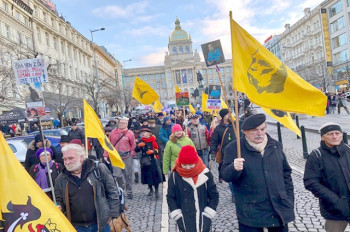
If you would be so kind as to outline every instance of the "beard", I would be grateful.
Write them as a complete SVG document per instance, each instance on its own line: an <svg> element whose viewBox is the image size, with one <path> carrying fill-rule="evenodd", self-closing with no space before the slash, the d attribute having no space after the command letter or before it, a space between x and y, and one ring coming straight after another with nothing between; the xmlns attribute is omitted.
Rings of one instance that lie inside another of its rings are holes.
<svg viewBox="0 0 350 232"><path fill-rule="evenodd" d="M69 164L70 165L65 165L66 169L71 172L74 171L78 170L82 167L81 158L75 163Z"/></svg>

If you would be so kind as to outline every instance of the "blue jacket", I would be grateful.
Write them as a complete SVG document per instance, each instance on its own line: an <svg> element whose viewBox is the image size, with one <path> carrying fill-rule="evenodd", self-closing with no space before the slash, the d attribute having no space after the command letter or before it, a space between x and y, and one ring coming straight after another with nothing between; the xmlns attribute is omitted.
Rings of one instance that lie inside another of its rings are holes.
<svg viewBox="0 0 350 232"><path fill-rule="evenodd" d="M163 124L159 131L159 138L162 142L164 145L164 147L169 140L169 138L172 132L171 131L174 124L175 123L171 123L171 125L169 125L169 126L165 124L167 120L165 120L169 118L170 117L165 117L164 120Z"/></svg>

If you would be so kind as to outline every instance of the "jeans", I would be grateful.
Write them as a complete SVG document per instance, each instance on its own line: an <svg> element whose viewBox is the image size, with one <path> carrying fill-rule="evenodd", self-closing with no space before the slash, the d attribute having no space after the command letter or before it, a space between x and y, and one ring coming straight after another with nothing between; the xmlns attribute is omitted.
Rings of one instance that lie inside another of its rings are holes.
<svg viewBox="0 0 350 232"><path fill-rule="evenodd" d="M209 167L209 153L208 149L203 149L205 150L198 150L197 153L198 151L198 155L202 160L204 164L205 164L208 169Z"/></svg>
<svg viewBox="0 0 350 232"><path fill-rule="evenodd" d="M97 224L95 224L87 227L79 226L75 226L75 228L77 231L78 232L96 232L98 231ZM104 229L103 232L110 232L110 228L108 224Z"/></svg>

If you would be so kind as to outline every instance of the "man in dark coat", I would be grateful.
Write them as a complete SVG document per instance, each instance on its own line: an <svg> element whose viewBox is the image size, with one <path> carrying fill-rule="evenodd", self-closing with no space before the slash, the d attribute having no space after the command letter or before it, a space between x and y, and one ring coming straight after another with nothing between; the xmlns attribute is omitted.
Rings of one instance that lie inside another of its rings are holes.
<svg viewBox="0 0 350 232"><path fill-rule="evenodd" d="M344 144L342 131L340 125L335 123L330 122L321 126L321 142L320 147L312 151L309 155L305 166L304 179L304 184L306 189L311 191L319 200L321 214L325 219L325 230L328 232L343 232L346 228L350 220L350 211L349 207L350 203L350 147L346 144Z"/></svg>
<svg viewBox="0 0 350 232"><path fill-rule="evenodd" d="M233 187L236 200L236 212L238 219L240 232L259 232L265 227L271 232L284 232L288 231L288 222L295 220L294 209L294 193L291 175L292 170L288 163L281 144L265 133L266 125L266 116L263 114L257 114L249 117L243 122L242 127L244 135L241 139L241 158L237 158L237 142L235 141L229 144L225 149L225 153L224 158L221 173L223 180L233 183Z"/></svg>
<svg viewBox="0 0 350 232"><path fill-rule="evenodd" d="M68 134L71 140L74 139L80 139L83 145L84 143L85 145L85 136L81 128L80 128L75 124L77 123L73 123L71 127L71 129Z"/></svg>

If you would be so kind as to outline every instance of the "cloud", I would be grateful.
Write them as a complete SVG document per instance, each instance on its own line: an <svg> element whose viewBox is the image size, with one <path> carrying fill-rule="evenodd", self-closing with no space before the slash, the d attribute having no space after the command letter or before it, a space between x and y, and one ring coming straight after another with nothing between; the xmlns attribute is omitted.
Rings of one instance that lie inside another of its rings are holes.
<svg viewBox="0 0 350 232"><path fill-rule="evenodd" d="M124 33L128 35L130 35L136 37L142 36L143 37L155 36L162 37L167 37L171 32L172 31L168 28L164 26L157 26L159 27L151 26L144 26L144 27L126 30Z"/></svg>
<svg viewBox="0 0 350 232"><path fill-rule="evenodd" d="M142 67L149 66L154 66L163 65L164 63L165 51L169 50L168 49L167 47L158 47L160 48L155 48L152 50L156 50L155 52L142 56L137 59L137 63Z"/></svg>
<svg viewBox="0 0 350 232"><path fill-rule="evenodd" d="M133 3L128 5L124 7L116 5L110 5L103 7L97 8L93 10L93 14L98 17L109 18L109 19L120 18L126 18L131 17L138 14L144 13L149 5L147 1L140 1L142 2Z"/></svg>

